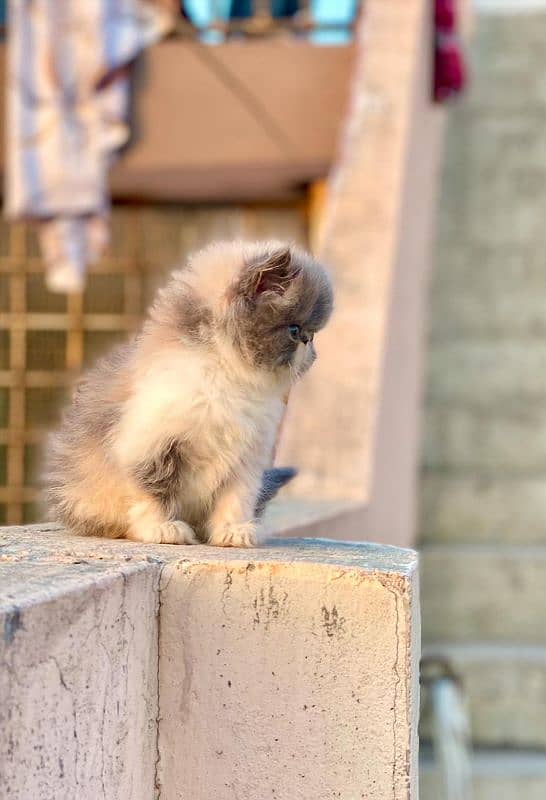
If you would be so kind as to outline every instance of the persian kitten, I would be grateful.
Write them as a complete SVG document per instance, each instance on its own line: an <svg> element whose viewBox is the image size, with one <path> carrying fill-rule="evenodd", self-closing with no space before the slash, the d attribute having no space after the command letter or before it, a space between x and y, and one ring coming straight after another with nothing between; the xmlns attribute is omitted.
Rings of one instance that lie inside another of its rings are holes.
<svg viewBox="0 0 546 800"><path fill-rule="evenodd" d="M302 250L277 242L254 243L222 242L209 247L192 258L185 270L174 272L167 286L159 292L140 333L131 342L116 349L83 377L65 414L60 429L50 437L46 457L46 497L51 515L77 534L127 538L144 542L188 544L200 541L219 546L252 546L256 544L256 522L266 502L291 475L291 470L270 470L274 445L288 387L310 367L315 358L313 335L326 324L332 309L332 288L325 269Z"/></svg>

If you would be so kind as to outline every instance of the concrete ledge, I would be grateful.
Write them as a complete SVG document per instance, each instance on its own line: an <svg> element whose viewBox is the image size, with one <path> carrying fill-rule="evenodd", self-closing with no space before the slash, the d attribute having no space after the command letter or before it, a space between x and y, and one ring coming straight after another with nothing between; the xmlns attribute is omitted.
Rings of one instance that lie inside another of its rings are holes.
<svg viewBox="0 0 546 800"><path fill-rule="evenodd" d="M354 798L417 800L416 752L418 634L417 563L414 552L390 547L311 540L284 540L254 551L138 545L132 543L70 537L55 527L0 528L0 753L3 793L10 800L63 797L150 800L155 797L230 800Z"/></svg>

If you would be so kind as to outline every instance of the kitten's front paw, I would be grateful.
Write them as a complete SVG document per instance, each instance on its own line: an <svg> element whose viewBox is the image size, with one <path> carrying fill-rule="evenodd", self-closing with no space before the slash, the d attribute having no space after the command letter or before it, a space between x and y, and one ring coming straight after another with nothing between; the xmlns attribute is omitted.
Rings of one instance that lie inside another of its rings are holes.
<svg viewBox="0 0 546 800"><path fill-rule="evenodd" d="M188 524L182 521L169 521L148 526L143 525L137 526L133 525L130 529L127 538L145 543L186 544L190 545L199 543L194 531Z"/></svg>
<svg viewBox="0 0 546 800"><path fill-rule="evenodd" d="M213 546L228 547L244 547L246 548L255 547L257 543L256 530L256 525L252 522L242 524L226 523L213 530L208 540L208 544Z"/></svg>
<svg viewBox="0 0 546 800"><path fill-rule="evenodd" d="M191 527L184 521L173 521L165 522L157 526L156 531L160 537L159 542L169 544L186 544L190 545L199 543L195 533Z"/></svg>

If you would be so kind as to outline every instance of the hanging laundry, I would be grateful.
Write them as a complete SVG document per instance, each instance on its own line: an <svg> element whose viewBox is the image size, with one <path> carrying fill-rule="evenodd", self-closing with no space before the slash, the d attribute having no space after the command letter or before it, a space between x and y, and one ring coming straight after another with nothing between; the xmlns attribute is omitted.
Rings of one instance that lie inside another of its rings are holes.
<svg viewBox="0 0 546 800"><path fill-rule="evenodd" d="M466 82L466 69L462 45L458 33L457 0L435 0L435 6L434 27L435 31L434 52L434 85L433 89L435 101L442 102L458 94L464 89Z"/></svg>
<svg viewBox="0 0 546 800"><path fill-rule="evenodd" d="M86 266L98 259L109 241L107 172L115 154L128 138L129 65L142 49L156 41L170 31L179 12L177 0L86 0L80 3L61 0L10 0L8 14L7 116L5 213L11 219L36 220L45 264L47 285L52 291L67 292L81 291L84 286Z"/></svg>

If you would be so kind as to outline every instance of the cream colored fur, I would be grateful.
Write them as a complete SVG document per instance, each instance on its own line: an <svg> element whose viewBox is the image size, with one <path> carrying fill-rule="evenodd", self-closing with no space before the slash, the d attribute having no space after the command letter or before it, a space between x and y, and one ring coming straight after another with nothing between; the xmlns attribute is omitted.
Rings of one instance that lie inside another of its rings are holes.
<svg viewBox="0 0 546 800"><path fill-rule="evenodd" d="M221 489L209 524L208 541L212 544L247 546L255 544L252 505L258 492L264 469L269 465L277 431L284 408L283 396L288 387L287 376L264 375L249 367L233 349L220 342L207 354L193 352L191 347L167 348L157 353L153 361L137 366L132 393L125 405L123 416L112 447L121 465L128 466L151 456L168 438L178 438L190 444L198 468L180 485L180 507L189 517ZM150 507L138 500L128 509L131 520L129 537L140 539L145 534L149 542ZM185 528L180 535L180 543L188 542L188 532ZM231 476L227 486L222 486L226 475ZM156 538L163 537L163 532L158 529Z"/></svg>
<svg viewBox="0 0 546 800"><path fill-rule="evenodd" d="M210 246L191 261L189 269L174 274L169 285L159 295L140 336L124 350L103 361L85 377L59 431L51 437L46 480L52 515L82 535L122 536L144 542L187 544L203 541L220 546L254 546L257 540L255 510L265 471L270 465L287 389L314 362L313 333L325 324L331 310L331 288L324 269L301 251L276 243L232 243ZM289 328L298 321L305 341L290 343ZM260 295L265 274L267 294Z"/></svg>

